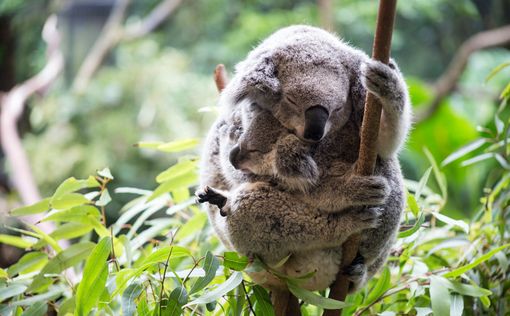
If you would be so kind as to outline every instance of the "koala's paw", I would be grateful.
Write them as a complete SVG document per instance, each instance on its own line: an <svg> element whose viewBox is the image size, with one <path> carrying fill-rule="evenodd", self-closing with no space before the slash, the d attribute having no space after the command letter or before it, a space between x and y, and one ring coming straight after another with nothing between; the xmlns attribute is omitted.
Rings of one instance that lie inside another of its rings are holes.
<svg viewBox="0 0 510 316"><path fill-rule="evenodd" d="M203 203L207 202L211 204L216 205L220 210L220 214L223 216L229 215L225 207L227 201L227 197L220 192L208 186L206 186L201 190L196 191L195 195L197 203Z"/></svg>
<svg viewBox="0 0 510 316"><path fill-rule="evenodd" d="M390 193L391 189L386 178L379 176L357 176L353 180L356 185L356 199L363 202L366 205L381 205L385 203Z"/></svg>
<svg viewBox="0 0 510 316"><path fill-rule="evenodd" d="M357 216L360 230L376 228L380 226L381 222L381 216L384 210L382 207L366 207L352 211L355 212L354 216Z"/></svg>
<svg viewBox="0 0 510 316"><path fill-rule="evenodd" d="M366 281L367 277L367 267L364 262L364 258L359 254L358 254L351 264L343 269L343 273L345 276L351 283L348 290L352 291L356 290L363 286Z"/></svg>
<svg viewBox="0 0 510 316"><path fill-rule="evenodd" d="M400 74L393 61L388 65L378 61L370 60L361 66L361 76L362 82L366 89L381 99L385 99L393 103L397 100L402 100L406 89L400 77ZM396 102L396 104L400 104L402 102ZM401 108L396 110L402 110Z"/></svg>

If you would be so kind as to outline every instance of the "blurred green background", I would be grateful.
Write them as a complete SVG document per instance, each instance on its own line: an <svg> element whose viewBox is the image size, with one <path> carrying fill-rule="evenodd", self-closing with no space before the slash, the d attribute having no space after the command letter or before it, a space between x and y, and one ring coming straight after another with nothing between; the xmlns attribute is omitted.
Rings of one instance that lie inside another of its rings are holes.
<svg viewBox="0 0 510 316"><path fill-rule="evenodd" d="M58 14L65 64L64 71L48 90L31 97L19 125L33 173L42 196L51 195L57 185L70 176L84 177L108 165L116 177L114 186L132 186L149 189L156 188L154 177L178 158L132 147L138 141L166 141L192 137L203 138L215 117L214 107L219 97L211 75L216 64L224 63L229 71L262 39L281 27L299 22L331 29L350 43L370 53L375 25L377 6L373 0L296 1L286 0L184 0L151 32L134 40L121 40L113 45L84 90L79 93L72 88L79 69L98 37L104 35L103 26L116 2L112 0L38 0L34 1L2 0L0 6L0 90L5 92L34 75L46 64L46 45L41 37L42 27L49 14ZM510 23L510 2L505 0L416 0L399 1L392 53L406 77L416 112L427 107L435 95L434 84L445 71L462 44L472 35ZM416 124L401 157L404 173L407 179L418 179L430 165L422 149L428 148L439 162L460 147L479 137L478 127L492 127L499 102L498 96L510 76L507 68L486 83L486 78L494 67L510 59L509 46L502 46L473 52L455 88L441 103L434 115ZM483 189L501 166L495 160L462 168L456 161L443 169L448 179L449 200L445 211L454 217L468 218L481 206L479 200ZM144 20L159 4L159 0L131 1L120 25L121 29ZM2 178L1 206L9 209L20 202L12 183L10 167L2 153L0 169Z"/></svg>

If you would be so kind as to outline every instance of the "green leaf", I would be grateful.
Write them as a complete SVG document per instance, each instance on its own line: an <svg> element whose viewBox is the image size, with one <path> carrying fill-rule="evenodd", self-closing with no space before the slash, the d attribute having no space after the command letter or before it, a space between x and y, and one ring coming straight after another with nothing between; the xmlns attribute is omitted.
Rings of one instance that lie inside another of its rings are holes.
<svg viewBox="0 0 510 316"><path fill-rule="evenodd" d="M80 180L73 177L67 179L58 187L53 196L52 200L58 199L65 195L65 194L74 192L83 189L88 188L99 187L100 185L94 177L90 176L88 179Z"/></svg>
<svg viewBox="0 0 510 316"><path fill-rule="evenodd" d="M69 193L62 195L60 198L51 200L51 207L58 210L64 210L68 209L72 207L78 206L91 203L91 201L81 194L77 193Z"/></svg>
<svg viewBox="0 0 510 316"><path fill-rule="evenodd" d="M61 225L54 231L49 235L56 240L67 239L71 239L85 235L94 228L89 224L77 223L72 222L66 223Z"/></svg>
<svg viewBox="0 0 510 316"><path fill-rule="evenodd" d="M203 229L207 222L207 213L201 211L197 213L189 220L185 224L181 226L174 239L175 241L179 241L186 237L187 237L191 235L197 235L197 233Z"/></svg>
<svg viewBox="0 0 510 316"><path fill-rule="evenodd" d="M224 267L232 269L232 270L241 271L245 269L249 262L249 258L245 256L241 256L235 252L225 252L224 254L224 258L223 265Z"/></svg>
<svg viewBox="0 0 510 316"><path fill-rule="evenodd" d="M99 211L95 206L89 205L84 205L78 206L66 210L54 212L50 212L42 221L46 221L61 222L63 221L68 222L76 222L84 224L90 223L89 218L95 218L100 219L101 215Z"/></svg>
<svg viewBox="0 0 510 316"><path fill-rule="evenodd" d="M348 305L344 302L324 297L315 293L301 288L293 282L287 282L288 287L290 292L298 298L309 304L320 307L324 309L341 309Z"/></svg>
<svg viewBox="0 0 510 316"><path fill-rule="evenodd" d="M198 180L198 176L197 176L196 172L191 172L172 178L169 180L164 182L157 187L147 200L149 202L162 195L171 191L192 186L196 184Z"/></svg>
<svg viewBox="0 0 510 316"><path fill-rule="evenodd" d="M472 262L463 266L457 268L451 271L444 274L443 277L449 278L452 277L457 277L470 270L482 263L490 259L498 252L510 246L510 243L499 247L476 259Z"/></svg>
<svg viewBox="0 0 510 316"><path fill-rule="evenodd" d="M406 230L398 233L398 238L403 238L408 237L412 235L418 231L421 227L425 220L425 214L422 212L415 223L412 228Z"/></svg>
<svg viewBox="0 0 510 316"><path fill-rule="evenodd" d="M461 295L453 294L452 296L450 310L450 315L453 316L461 316L463 315L464 305L464 301L462 296Z"/></svg>
<svg viewBox="0 0 510 316"><path fill-rule="evenodd" d="M198 139L183 139L185 140L180 140L167 143L159 142L161 141L144 142L140 142L136 144L137 147L151 149L156 149L160 151L167 152L178 152L193 148L198 144Z"/></svg>
<svg viewBox="0 0 510 316"><path fill-rule="evenodd" d="M505 62L495 67L489 74L486 78L485 81L487 83L489 81L497 74L505 68L509 66L510 66L510 62Z"/></svg>
<svg viewBox="0 0 510 316"><path fill-rule="evenodd" d="M77 264L86 259L89 254L92 250L94 248L95 244L91 242L82 242L73 245L59 253L59 254L50 260L41 271L34 279L28 290L32 292L36 291L47 285L51 283L51 279L45 277L45 274L57 274L68 268L73 266Z"/></svg>
<svg viewBox="0 0 510 316"><path fill-rule="evenodd" d="M389 289L390 285L391 278L391 274L389 268L385 266L376 284L372 290L369 293L367 297L364 302L364 305L368 305L375 301Z"/></svg>
<svg viewBox="0 0 510 316"><path fill-rule="evenodd" d="M80 316L84 315L88 315L91 310L96 306L101 295L104 290L108 273L108 263L107 261L112 248L112 241L110 237L103 237L94 248L87 259L85 265L83 272L83 277L78 287L76 295L76 304L77 308L75 314Z"/></svg>
<svg viewBox="0 0 510 316"><path fill-rule="evenodd" d="M411 211L414 216L417 217L420 209L414 195L407 193L407 205Z"/></svg>
<svg viewBox="0 0 510 316"><path fill-rule="evenodd" d="M117 273L116 282L117 286L111 297L114 297L118 294L123 292L127 284L131 278L141 275L147 269L156 264L166 262L171 251L170 262L174 259L183 257L187 256L191 256L190 251L185 248L177 246L167 246L169 247L164 247L157 250L146 258L141 261L136 269L124 269Z"/></svg>
<svg viewBox="0 0 510 316"><path fill-rule="evenodd" d="M451 299L450 294L447 288L443 286L442 282L440 282L436 276L432 275L430 278L430 288L429 286L431 303L434 316L446 316L450 315L450 311Z"/></svg>
<svg viewBox="0 0 510 316"><path fill-rule="evenodd" d="M276 315L275 314L269 295L265 289L258 285L256 285L252 287L255 299L254 307L256 314L257 315L272 316Z"/></svg>
<svg viewBox="0 0 510 316"><path fill-rule="evenodd" d="M455 220L447 216L437 212L431 212L437 219L445 223L449 224L453 226L457 226L461 228L466 234L469 233L469 225L465 222L461 220Z"/></svg>
<svg viewBox="0 0 510 316"><path fill-rule="evenodd" d="M48 306L47 302L36 302L36 303L32 305L27 309L25 310L21 316L42 316L46 315L48 307Z"/></svg>
<svg viewBox="0 0 510 316"><path fill-rule="evenodd" d="M436 276L436 281L444 287L449 289L456 293L466 296L477 297L488 296L493 294L491 291L477 286L466 284L461 283L456 281L449 280L441 276Z"/></svg>
<svg viewBox="0 0 510 316"><path fill-rule="evenodd" d="M16 306L26 306L34 304L34 303L42 301L43 302L47 302L61 296L64 291L64 290L63 286L54 286L47 291L41 294L28 297L19 301L11 302L11 305Z"/></svg>
<svg viewBox="0 0 510 316"><path fill-rule="evenodd" d="M207 251L206 254L203 266L205 272L205 276L197 279L191 288L190 294L197 292L204 288L215 278L217 269L219 268L219 262L217 258L209 251Z"/></svg>
<svg viewBox="0 0 510 316"><path fill-rule="evenodd" d="M465 156L469 153L473 151L474 151L482 146L487 143L486 139L481 138L474 141L454 152L444 159L441 165L443 167L460 158Z"/></svg>
<svg viewBox="0 0 510 316"><path fill-rule="evenodd" d="M182 306L187 303L188 299L188 295L185 288L180 286L173 290L170 294L167 306L163 309L161 315L170 316L178 316L182 314Z"/></svg>
<svg viewBox="0 0 510 316"><path fill-rule="evenodd" d="M13 246L18 248L25 249L29 248L35 243L17 236L2 234L0 234L0 243L2 243Z"/></svg>
<svg viewBox="0 0 510 316"><path fill-rule="evenodd" d="M165 170L156 177L156 181L159 183L162 183L183 175L196 172L197 168L198 160L183 160Z"/></svg>
<svg viewBox="0 0 510 316"><path fill-rule="evenodd" d="M432 167L429 167L425 172L421 179L420 180L417 188L415 194L415 200L418 200L421 196L423 189L425 188L431 173L432 169Z"/></svg>
<svg viewBox="0 0 510 316"><path fill-rule="evenodd" d="M111 173L110 169L106 167L106 168L103 169L99 171L97 171L98 175L104 178L106 178L111 180L115 179L114 178Z"/></svg>
<svg viewBox="0 0 510 316"><path fill-rule="evenodd" d="M36 203L29 206L25 206L18 208L15 209L10 212L10 215L15 216L21 216L35 214L41 213L48 210L50 207L50 198L46 198Z"/></svg>
<svg viewBox="0 0 510 316"><path fill-rule="evenodd" d="M7 299L21 294L24 293L27 288L27 286L26 285L13 283L14 284L9 284L8 286L0 287L0 302L2 302Z"/></svg>
<svg viewBox="0 0 510 316"><path fill-rule="evenodd" d="M448 199L447 198L447 184L446 179L443 173L441 173L439 168L431 152L426 148L424 148L424 151L430 163L431 163L435 178L438 185L441 191L441 195L444 200Z"/></svg>
<svg viewBox="0 0 510 316"><path fill-rule="evenodd" d="M223 283L218 286L212 290L207 292L203 295L185 305L186 306L201 304L206 304L215 301L238 286L243 280L242 272L233 272L231 276Z"/></svg>
<svg viewBox="0 0 510 316"><path fill-rule="evenodd" d="M62 248L58 245L57 241L40 229L35 225L30 224L26 224L26 226L30 227L37 235L38 233L39 238L43 240L48 244L58 253L62 251Z"/></svg>
<svg viewBox="0 0 510 316"><path fill-rule="evenodd" d="M157 149L164 152L180 152L185 150L194 148L198 145L199 141L198 139L194 138L190 139L187 139L174 141L167 143L166 143L159 145Z"/></svg>
<svg viewBox="0 0 510 316"><path fill-rule="evenodd" d="M122 295L122 307L123 315L128 316L133 316L136 310L136 304L135 300L141 293L143 289L142 285L138 283L133 283L128 286Z"/></svg>
<svg viewBox="0 0 510 316"><path fill-rule="evenodd" d="M98 206L105 206L112 200L110 196L109 191L106 189L102 191L99 199L95 204Z"/></svg>
<svg viewBox="0 0 510 316"><path fill-rule="evenodd" d="M39 270L45 265L47 264L48 260L48 254L41 252L29 252L21 258L13 265L8 268L9 277L13 277L18 274L24 274Z"/></svg>
<svg viewBox="0 0 510 316"><path fill-rule="evenodd" d="M5 269L0 268L0 279L7 279L9 276L7 272L8 271L3 270Z"/></svg>

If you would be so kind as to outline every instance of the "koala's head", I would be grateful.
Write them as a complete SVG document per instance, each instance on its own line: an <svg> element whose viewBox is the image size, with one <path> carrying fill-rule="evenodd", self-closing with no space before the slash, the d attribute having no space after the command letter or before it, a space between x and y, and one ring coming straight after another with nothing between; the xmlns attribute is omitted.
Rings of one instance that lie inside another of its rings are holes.
<svg viewBox="0 0 510 316"><path fill-rule="evenodd" d="M279 122L270 112L253 103L243 103L242 131L235 144L230 151L229 160L234 168L243 172L261 176L270 176L285 184L290 188L305 191L317 181L319 174L318 168L310 153L311 149L309 144L303 142L284 127Z"/></svg>
<svg viewBox="0 0 510 316"><path fill-rule="evenodd" d="M358 93L360 83L357 74L361 61L366 55L342 42L335 36L323 30L307 26L293 26L279 30L263 42L249 54L247 58L236 67L236 74L224 93L223 98L228 99L227 103L237 104L242 100L247 99L272 113L283 126L305 141L316 142L322 139L333 128L341 128L353 113L355 105L360 103Z"/></svg>

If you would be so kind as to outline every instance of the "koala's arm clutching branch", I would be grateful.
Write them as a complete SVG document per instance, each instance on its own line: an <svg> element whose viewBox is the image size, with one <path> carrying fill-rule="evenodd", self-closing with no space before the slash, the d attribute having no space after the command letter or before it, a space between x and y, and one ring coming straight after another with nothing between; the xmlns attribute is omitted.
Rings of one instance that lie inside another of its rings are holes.
<svg viewBox="0 0 510 316"><path fill-rule="evenodd" d="M380 126L381 106L375 97L368 92L366 101L361 133L361 140L359 157L356 164L358 173L362 175L370 175L374 172L377 156L377 148L378 134ZM378 60L384 63L389 63L392 33L395 19L396 7L396 0L380 0L377 19L373 50L373 59ZM342 249L342 267L350 266L357 254L360 241L360 235L355 235L345 242ZM344 301L347 295L349 288L349 280L340 272L331 287L329 297L338 300ZM338 310L329 310L324 313L324 316L331 316L338 315Z"/></svg>

